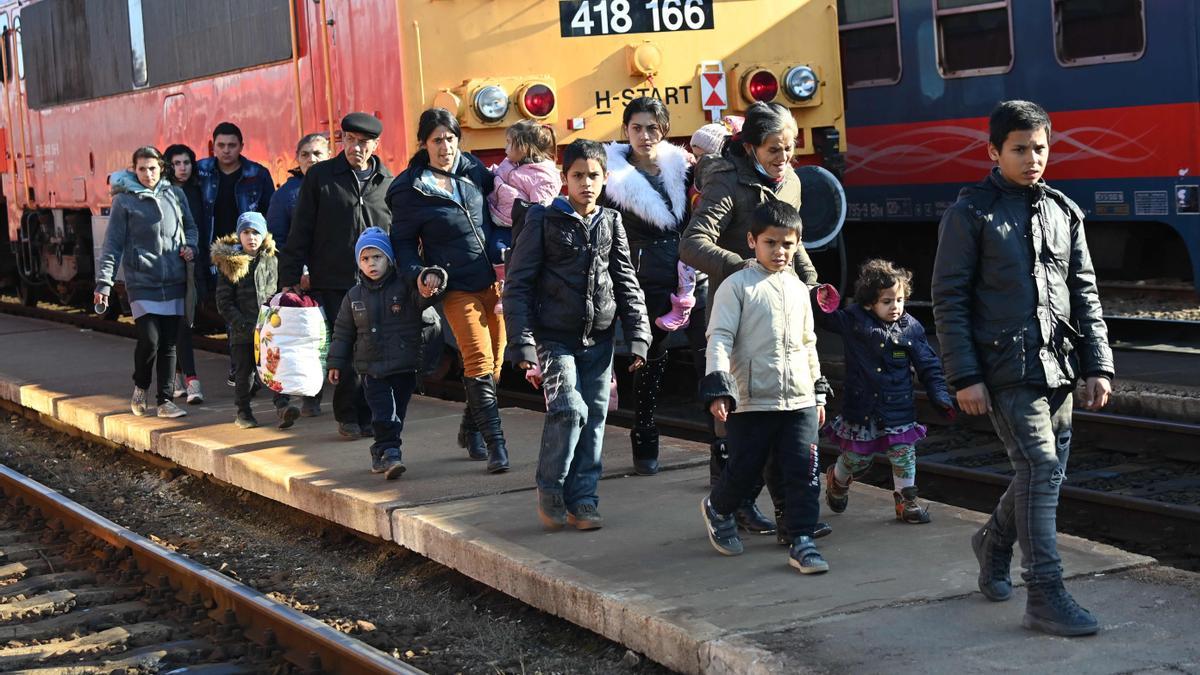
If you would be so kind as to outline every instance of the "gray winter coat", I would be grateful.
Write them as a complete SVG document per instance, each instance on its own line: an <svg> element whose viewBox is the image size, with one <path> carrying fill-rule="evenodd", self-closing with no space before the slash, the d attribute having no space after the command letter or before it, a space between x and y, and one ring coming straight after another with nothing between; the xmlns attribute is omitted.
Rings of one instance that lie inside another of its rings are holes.
<svg viewBox="0 0 1200 675"><path fill-rule="evenodd" d="M1084 232L1082 212L1068 197L1041 182L1029 188L1012 185L994 169L991 175L977 185L962 189L958 200L942 217L932 283L935 319L947 378L958 390L983 381L992 389L1024 384L1052 388L1074 385L1078 375L1113 377L1114 367Z"/></svg>
<svg viewBox="0 0 1200 675"><path fill-rule="evenodd" d="M230 234L216 241L211 250L212 263L219 269L215 297L218 311L229 325L230 344L252 344L260 307L275 295L278 285L278 262L274 240L270 234L265 235L257 255L251 256L242 250L237 234Z"/></svg>
<svg viewBox="0 0 1200 675"><path fill-rule="evenodd" d="M187 277L185 261L179 255L185 245L196 251L197 231L185 194L164 178L152 189L141 185L132 171L122 170L113 174L110 179L113 200L108 227L96 272L96 291L107 295L111 293L119 264L124 272L124 283L130 300L166 301L185 298Z"/></svg>

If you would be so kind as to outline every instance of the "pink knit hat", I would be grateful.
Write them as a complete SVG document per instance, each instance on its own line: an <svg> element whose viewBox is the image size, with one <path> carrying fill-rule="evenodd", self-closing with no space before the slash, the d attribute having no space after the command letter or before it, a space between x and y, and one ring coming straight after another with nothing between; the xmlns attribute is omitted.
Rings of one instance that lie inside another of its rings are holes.
<svg viewBox="0 0 1200 675"><path fill-rule="evenodd" d="M703 154L719 154L726 139L731 133L722 123L710 123L701 127L691 136L690 143L691 147Z"/></svg>

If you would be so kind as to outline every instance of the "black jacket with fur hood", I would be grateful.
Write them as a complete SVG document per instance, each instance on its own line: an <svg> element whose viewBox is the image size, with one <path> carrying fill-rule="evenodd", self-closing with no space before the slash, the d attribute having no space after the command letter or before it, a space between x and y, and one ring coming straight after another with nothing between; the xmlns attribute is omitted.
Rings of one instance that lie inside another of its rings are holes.
<svg viewBox="0 0 1200 675"><path fill-rule="evenodd" d="M211 259L218 270L215 298L218 311L229 325L229 336L231 345L252 344L260 307L276 294L278 285L278 262L274 240L270 234L265 235L257 255L252 256L243 251L236 234L229 234L214 242L211 251Z"/></svg>
<svg viewBox="0 0 1200 675"><path fill-rule="evenodd" d="M658 164L669 203L629 161L630 146L626 142L606 144L608 179L599 203L620 212L628 236L631 256L638 280L646 296L648 310L652 313L662 309L661 305L669 302L669 294L676 290L679 237L688 220L688 189L691 183L689 153L685 149L665 141L658 144Z"/></svg>

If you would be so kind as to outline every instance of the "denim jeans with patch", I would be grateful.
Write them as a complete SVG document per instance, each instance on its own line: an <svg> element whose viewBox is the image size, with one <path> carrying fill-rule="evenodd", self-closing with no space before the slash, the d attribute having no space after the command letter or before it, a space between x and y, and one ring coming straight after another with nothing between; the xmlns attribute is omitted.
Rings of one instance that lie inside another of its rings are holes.
<svg viewBox="0 0 1200 675"><path fill-rule="evenodd" d="M1022 578L1027 582L1045 582L1060 579L1062 575L1061 559L1056 547L1056 513L1061 485L1065 478L1072 431L1072 391L1068 388L1050 390L1027 386L990 390L992 404L991 419L998 436L1004 444L1015 474L992 515L1001 544L1010 546L1016 541L1021 547Z"/></svg>
<svg viewBox="0 0 1200 675"><path fill-rule="evenodd" d="M537 351L547 405L535 484L542 492L561 493L568 511L582 504L598 505L597 487L602 468L601 451L607 411L613 355L613 341L609 338L592 346L573 348L551 341L539 341Z"/></svg>

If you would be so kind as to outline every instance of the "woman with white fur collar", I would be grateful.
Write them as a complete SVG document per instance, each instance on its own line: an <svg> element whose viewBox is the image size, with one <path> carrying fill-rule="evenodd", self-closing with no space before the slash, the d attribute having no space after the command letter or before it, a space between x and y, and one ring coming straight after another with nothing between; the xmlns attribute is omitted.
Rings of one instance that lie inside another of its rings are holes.
<svg viewBox="0 0 1200 675"><path fill-rule="evenodd" d="M703 320L689 322L689 312L695 308L703 318L705 309L694 307L697 298L705 297L704 292L696 293L697 278L693 269L679 263L678 254L679 237L688 220L688 196L692 159L688 151L665 140L670 130L670 117L666 106L657 99L642 97L630 101L623 113L623 130L628 142L607 144L608 179L600 201L604 205L621 213L638 279L644 293L648 315L657 318L651 325L652 339L646 366L635 373L635 425L631 432L635 472L641 475L652 475L658 472L658 432L654 414L667 361L666 341L671 331L685 329L690 344L698 353L697 363L702 363L705 341Z"/></svg>

